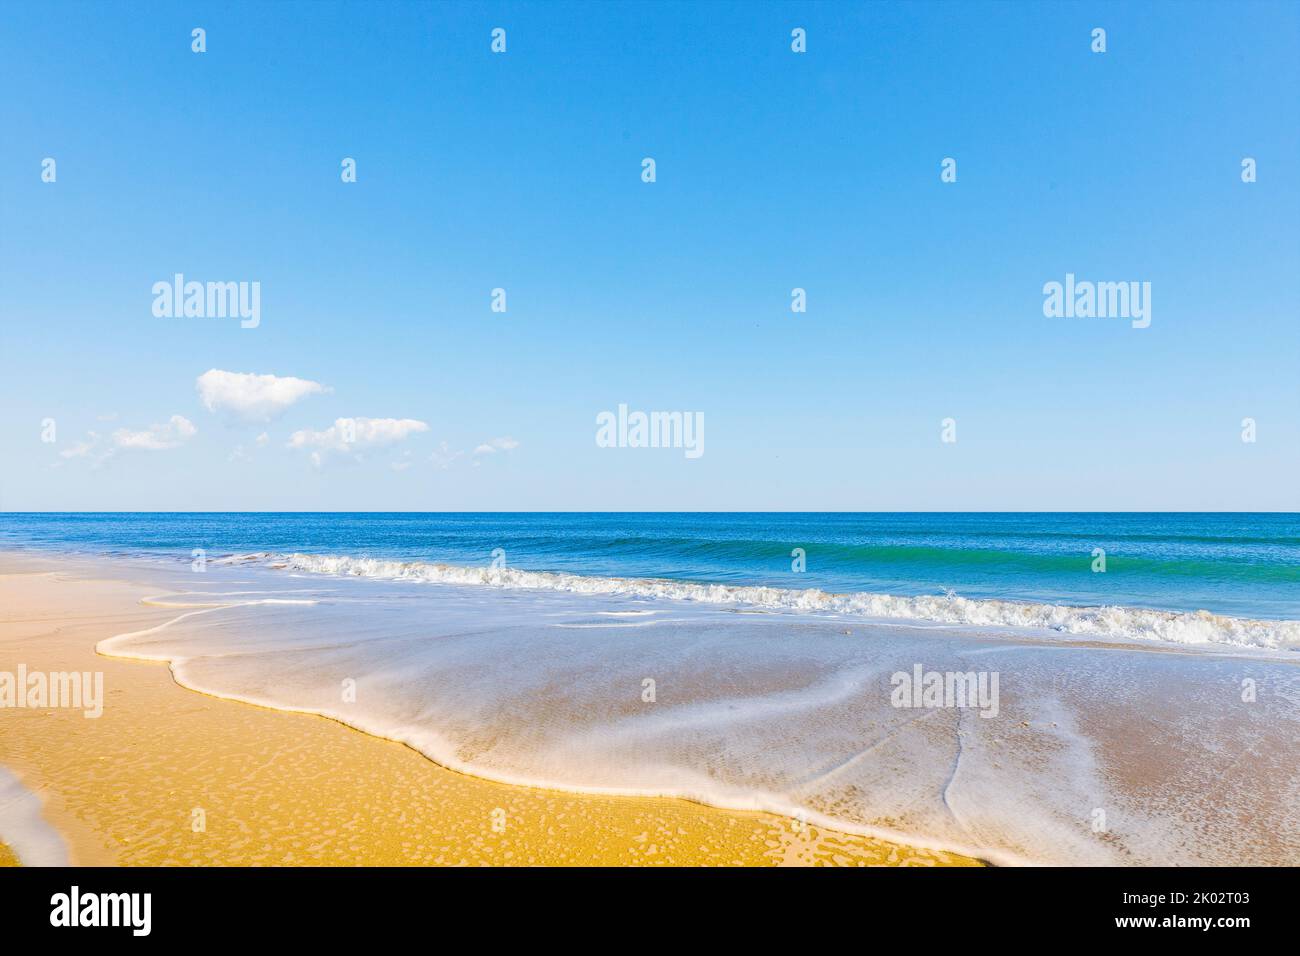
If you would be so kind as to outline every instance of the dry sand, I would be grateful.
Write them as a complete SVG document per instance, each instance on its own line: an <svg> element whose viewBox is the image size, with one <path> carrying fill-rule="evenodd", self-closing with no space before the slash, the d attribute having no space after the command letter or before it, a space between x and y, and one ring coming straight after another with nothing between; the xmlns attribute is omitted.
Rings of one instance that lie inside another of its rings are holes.
<svg viewBox="0 0 1300 956"><path fill-rule="evenodd" d="M66 839L72 863L88 865L971 865L976 860L813 828L774 815L720 810L674 799L592 796L503 785L450 771L403 745L367 735L325 718L286 713L202 695L174 684L167 666L100 657L92 649L101 639L165 622L176 610L143 606L140 599L161 592L146 581L119 578L120 571L82 561L0 553L0 671L100 671L104 673L105 709L97 720L71 709L0 709L0 761L43 799L46 818ZM12 853L0 843L0 865L15 863Z"/></svg>

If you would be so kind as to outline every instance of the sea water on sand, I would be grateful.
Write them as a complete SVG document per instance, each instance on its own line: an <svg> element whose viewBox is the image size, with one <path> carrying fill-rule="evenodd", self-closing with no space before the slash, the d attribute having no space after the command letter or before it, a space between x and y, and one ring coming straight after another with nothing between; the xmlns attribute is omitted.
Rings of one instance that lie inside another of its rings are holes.
<svg viewBox="0 0 1300 956"><path fill-rule="evenodd" d="M1009 863L1276 863L1296 860L1300 787L1291 768L1300 715L1287 703L1300 693L1295 666L1276 652L1109 643L1047 629L872 620L857 615L554 590L339 578L240 565L211 568L202 592L167 597L184 616L173 624L104 642L104 653L170 660L178 681L195 689L265 705L321 713L372 733L406 742L446 766L505 782L580 791L677 796L735 809L762 809L841 829L962 851ZM914 675L921 672L920 703L899 704L900 675Z"/></svg>
<svg viewBox="0 0 1300 956"><path fill-rule="evenodd" d="M66 846L60 835L44 821L40 798L25 787L15 774L0 766L0 841L8 845L21 863L28 866L62 866L68 863Z"/></svg>

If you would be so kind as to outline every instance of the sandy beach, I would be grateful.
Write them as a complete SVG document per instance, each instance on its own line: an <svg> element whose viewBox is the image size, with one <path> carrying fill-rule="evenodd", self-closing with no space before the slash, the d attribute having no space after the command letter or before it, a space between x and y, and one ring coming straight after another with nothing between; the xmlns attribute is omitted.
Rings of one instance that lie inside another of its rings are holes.
<svg viewBox="0 0 1300 956"><path fill-rule="evenodd" d="M141 598L161 593L157 585L81 559L0 554L0 670L103 672L103 714L93 719L72 708L0 710L0 763L42 799L45 820L64 838L71 863L93 865L972 865L974 859L816 828L770 814L719 810L676 799L592 796L504 785L447 770L404 745L364 734L334 721L210 697L176 685L166 665L114 659L95 654L95 643L116 634L158 625L176 616L175 609L144 606ZM18 862L0 843L0 866Z"/></svg>

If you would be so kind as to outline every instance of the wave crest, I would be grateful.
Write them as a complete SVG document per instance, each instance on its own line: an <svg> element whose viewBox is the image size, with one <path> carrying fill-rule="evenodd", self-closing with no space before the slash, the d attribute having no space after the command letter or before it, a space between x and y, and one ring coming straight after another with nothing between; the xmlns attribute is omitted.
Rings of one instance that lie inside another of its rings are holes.
<svg viewBox="0 0 1300 956"><path fill-rule="evenodd" d="M738 604L774 609L823 612L886 619L918 620L951 625L1020 627L1047 629L1072 635L1146 640L1185 645L1219 645L1274 650L1300 649L1300 621L1278 621L1228 617L1206 611L1178 612L1119 606L1083 607L989 599L969 599L955 594L908 596L862 592L842 594L813 589L793 589L752 585L725 585L666 579L605 577L488 566L478 567L348 556L261 552L220 559L217 563L257 563L276 569L387 580L545 590L720 604Z"/></svg>

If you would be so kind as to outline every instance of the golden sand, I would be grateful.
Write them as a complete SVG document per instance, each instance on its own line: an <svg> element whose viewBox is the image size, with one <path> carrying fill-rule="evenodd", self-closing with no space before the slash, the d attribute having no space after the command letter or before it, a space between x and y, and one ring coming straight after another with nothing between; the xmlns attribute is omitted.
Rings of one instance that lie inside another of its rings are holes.
<svg viewBox="0 0 1300 956"><path fill-rule="evenodd" d="M18 860L9 847L0 842L0 867L9 866L16 866L20 865Z"/></svg>
<svg viewBox="0 0 1300 956"><path fill-rule="evenodd" d="M203 695L175 685L166 666L101 657L92 648L107 636L160 624L177 611L140 605L141 597L159 592L144 582L90 579L83 566L0 554L0 670L104 672L103 716L89 720L78 710L0 709L0 760L43 797L46 819L65 836L73 863L89 865L530 865L971 865L969 858L799 825L774 815L720 810L674 799L590 796L504 785L449 771L403 745L367 735L325 718L285 713ZM0 865L13 856L0 844Z"/></svg>

